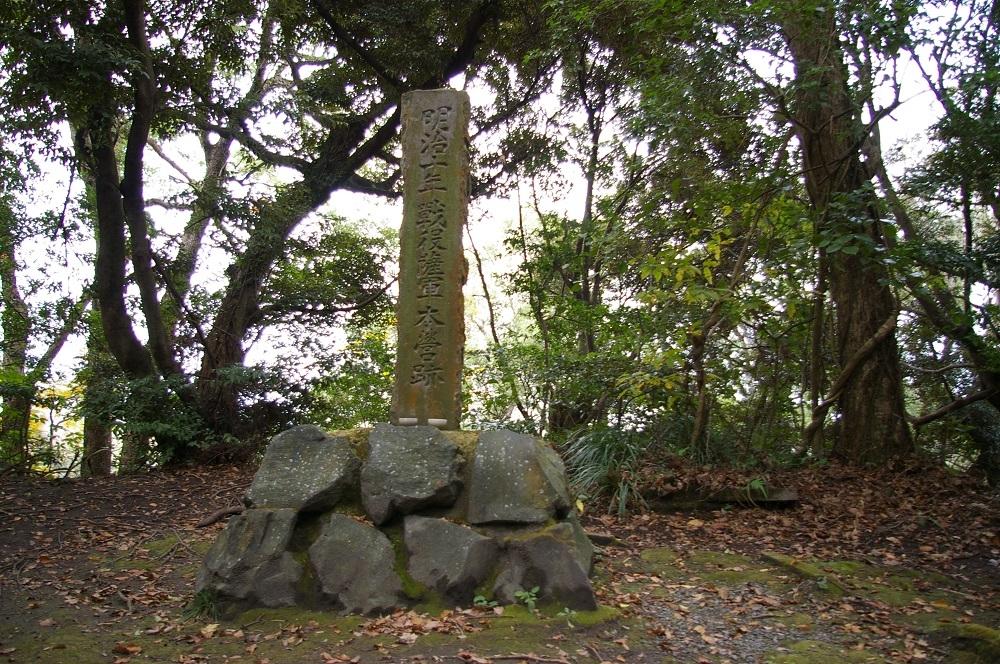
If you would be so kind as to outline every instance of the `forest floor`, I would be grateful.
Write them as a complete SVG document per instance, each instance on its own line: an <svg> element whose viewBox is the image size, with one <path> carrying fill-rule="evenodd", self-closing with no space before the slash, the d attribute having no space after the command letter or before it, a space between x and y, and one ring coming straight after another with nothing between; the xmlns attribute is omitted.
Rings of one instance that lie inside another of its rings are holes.
<svg viewBox="0 0 1000 664"><path fill-rule="evenodd" d="M587 530L612 534L616 540L601 547L593 578L603 608L594 613L571 613L558 608L532 613L522 606L421 613L421 609L370 619L290 609L252 611L227 622L192 614L193 585L200 561L223 524L198 529L197 522L220 507L235 505L253 477L248 469L213 467L110 479L56 481L0 477L0 662L142 663L238 662L255 664L365 662L773 662L1000 662L1000 496L967 477L915 468L908 473L866 473L837 467L768 474L770 484L798 490L799 505L781 510L740 507L625 517L585 516ZM716 481L732 480L715 470Z"/></svg>

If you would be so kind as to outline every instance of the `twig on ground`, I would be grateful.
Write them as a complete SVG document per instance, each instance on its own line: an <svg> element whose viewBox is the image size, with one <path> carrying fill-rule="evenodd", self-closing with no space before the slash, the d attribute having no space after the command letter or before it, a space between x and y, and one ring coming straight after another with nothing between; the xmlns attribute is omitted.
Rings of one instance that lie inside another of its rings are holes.
<svg viewBox="0 0 1000 664"><path fill-rule="evenodd" d="M196 524L196 527L201 528L209 526L219 521L228 516L240 514L246 509L242 505L238 505L219 509L203 519Z"/></svg>
<svg viewBox="0 0 1000 664"><path fill-rule="evenodd" d="M180 534L175 528L171 527L170 529L173 534L177 539L177 543L188 551L193 557L198 558L199 554L191 548Z"/></svg>
<svg viewBox="0 0 1000 664"><path fill-rule="evenodd" d="M119 589L116 594L126 603L126 612L130 614L133 612L133 606L131 598L125 594Z"/></svg>

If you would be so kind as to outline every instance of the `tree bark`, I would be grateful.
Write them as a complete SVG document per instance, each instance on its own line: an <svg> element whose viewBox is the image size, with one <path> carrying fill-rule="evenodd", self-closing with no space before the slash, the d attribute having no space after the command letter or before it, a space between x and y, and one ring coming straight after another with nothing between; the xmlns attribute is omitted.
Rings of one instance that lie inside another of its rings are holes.
<svg viewBox="0 0 1000 664"><path fill-rule="evenodd" d="M820 225L821 232L833 237L848 235L866 239L827 253L829 285L836 318L838 358L842 369L897 310L896 300L888 284L888 274L877 253L886 245L873 194L859 152L865 133L850 95L843 51L839 43L835 2L823 2L811 10L796 7L783 17L783 31L796 68L794 119L802 154L805 184ZM859 464L879 463L912 453L913 445L905 415L898 352L894 334L887 335L849 376L837 402L840 417L839 430L832 454L848 462Z"/></svg>
<svg viewBox="0 0 1000 664"><path fill-rule="evenodd" d="M81 477L94 477L111 475L112 470L112 437L107 395L109 391L109 384L119 372L114 358L110 356L101 329L99 317L91 314L88 327L84 393L82 408L84 412L83 441L83 457L81 467Z"/></svg>
<svg viewBox="0 0 1000 664"><path fill-rule="evenodd" d="M4 306L0 316L0 328L3 334L3 352L0 365L5 375L3 401L0 415L0 458L6 465L18 467L26 463L28 459L27 437L33 391L25 378L28 345L31 329L30 313L18 286L16 248L13 230L13 213L9 208L7 200L0 200L0 204L8 209L1 211L6 219L0 219L0 275L0 302Z"/></svg>

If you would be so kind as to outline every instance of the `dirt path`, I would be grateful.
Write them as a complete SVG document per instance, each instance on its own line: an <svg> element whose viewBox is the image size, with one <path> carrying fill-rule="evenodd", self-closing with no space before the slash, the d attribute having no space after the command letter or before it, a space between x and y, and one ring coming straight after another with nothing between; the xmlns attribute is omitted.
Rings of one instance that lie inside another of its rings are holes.
<svg viewBox="0 0 1000 664"><path fill-rule="evenodd" d="M223 524L200 530L195 524L208 513L237 501L252 475L237 468L214 468L109 480L56 482L6 478L0 482L0 662L159 662L251 662L257 664L355 662L773 662L987 662L1000 660L1000 643L994 630L1000 623L1000 513L997 495L971 487L968 480L941 474L877 475L835 470L793 473L770 478L798 489L803 503L790 510L734 509L671 515L641 515L630 519L584 518L589 529L611 533L618 540L602 547L594 578L603 608L589 615L551 607L535 614L520 606L439 612L423 607L374 620L289 609L250 612L227 624L191 612L191 606L193 582L201 558Z"/></svg>

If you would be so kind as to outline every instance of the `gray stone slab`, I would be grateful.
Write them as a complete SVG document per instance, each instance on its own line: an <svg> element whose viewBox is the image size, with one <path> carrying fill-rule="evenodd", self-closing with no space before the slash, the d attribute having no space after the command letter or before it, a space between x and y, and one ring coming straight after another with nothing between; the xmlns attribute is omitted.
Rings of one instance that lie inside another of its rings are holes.
<svg viewBox="0 0 1000 664"><path fill-rule="evenodd" d="M467 215L469 170L467 137L470 105L466 92L444 89L407 92L402 98L403 220L400 233L399 292L397 303L398 346L391 420L396 425L429 424L445 429L459 429L462 411L461 380L465 336L462 288L468 272L462 248L462 233Z"/></svg>
<svg viewBox="0 0 1000 664"><path fill-rule="evenodd" d="M303 570L286 549L291 539L296 521L296 509L251 509L231 519L208 553L198 576L195 588L199 590L210 589L226 600L245 601L249 604L271 607L294 605L296 597L296 587Z"/></svg>
<svg viewBox="0 0 1000 664"><path fill-rule="evenodd" d="M557 453L542 441L530 436L505 430L481 432L471 466L468 493L468 522L474 524L485 524L501 522L524 523L543 523L553 518L564 518L569 512L571 505L564 466Z"/></svg>
<svg viewBox="0 0 1000 664"><path fill-rule="evenodd" d="M500 550L495 540L480 534L470 528L441 519L410 515L404 520L404 543L408 556L408 571L414 580L437 592L455 604L468 605L474 600L475 589L489 577L495 568Z"/></svg>
<svg viewBox="0 0 1000 664"><path fill-rule="evenodd" d="M251 508L287 508L302 511L321 511L334 507L346 491L356 488L361 464L347 438L331 436L315 425L302 425L283 432L274 437L268 445L264 458L245 499Z"/></svg>
<svg viewBox="0 0 1000 664"><path fill-rule="evenodd" d="M426 425L402 426L378 424L369 436L369 454L361 472L361 495L365 511L376 525L386 522L396 514L409 514L428 507L449 507L454 503L462 487L461 473L462 461L457 445L447 438L435 427Z"/></svg>
<svg viewBox="0 0 1000 664"><path fill-rule="evenodd" d="M378 530L341 514L332 514L317 539L309 548L308 555L319 583L319 590L324 599L335 607L349 613L372 614L387 612L405 606L402 583L394 569L395 555L388 538Z"/></svg>
<svg viewBox="0 0 1000 664"><path fill-rule="evenodd" d="M574 610L593 610L597 608L596 598L586 570L580 559L580 553L570 525L563 523L547 529L509 537L502 543L503 551L500 570L493 588L495 598L504 603L516 603L518 591L529 591L537 586L539 590L538 601L567 607Z"/></svg>

